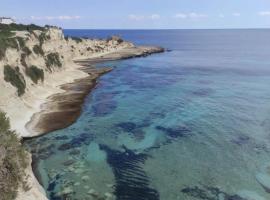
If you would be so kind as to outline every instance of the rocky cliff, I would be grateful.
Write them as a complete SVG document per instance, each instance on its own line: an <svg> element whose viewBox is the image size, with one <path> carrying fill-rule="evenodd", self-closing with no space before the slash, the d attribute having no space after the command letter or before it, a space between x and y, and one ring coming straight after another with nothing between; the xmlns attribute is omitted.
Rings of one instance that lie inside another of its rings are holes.
<svg viewBox="0 0 270 200"><path fill-rule="evenodd" d="M33 25L26 26L25 25L0 25L0 109L6 112L10 119L11 127L24 136L28 134L24 126L34 112L38 110L43 100L50 95L60 90L55 86L71 82L75 79L83 77L87 75L80 70L76 70L80 67L73 62L73 58L89 58L118 50L124 48L133 46L132 44L124 41L117 37L112 37L105 40L64 37L62 29L55 27L40 27Z"/></svg>

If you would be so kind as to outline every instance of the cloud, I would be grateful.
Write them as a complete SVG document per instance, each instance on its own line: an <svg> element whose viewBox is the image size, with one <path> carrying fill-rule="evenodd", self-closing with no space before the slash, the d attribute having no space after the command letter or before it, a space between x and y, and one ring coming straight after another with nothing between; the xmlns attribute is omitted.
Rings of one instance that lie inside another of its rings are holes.
<svg viewBox="0 0 270 200"><path fill-rule="evenodd" d="M231 14L236 17L242 16L241 15L241 14L236 12L236 13Z"/></svg>
<svg viewBox="0 0 270 200"><path fill-rule="evenodd" d="M176 18L186 19L188 16L188 15L183 13L179 13L174 16Z"/></svg>
<svg viewBox="0 0 270 200"><path fill-rule="evenodd" d="M270 11L262 11L258 13L258 15L263 16L270 16Z"/></svg>
<svg viewBox="0 0 270 200"><path fill-rule="evenodd" d="M153 14L149 16L141 15L136 15L132 14L127 17L131 20L139 21L144 20L150 20L148 19L153 20L157 20L161 18L161 16L157 14Z"/></svg>
<svg viewBox="0 0 270 200"><path fill-rule="evenodd" d="M72 20L81 19L81 16L72 16L64 15L62 16L31 16L30 18L33 20L49 20L47 21L54 20Z"/></svg>
<svg viewBox="0 0 270 200"><path fill-rule="evenodd" d="M192 19L196 19L205 18L209 16L205 14L202 14L194 12L189 12L191 13L177 13L174 17L174 18L183 19L189 19L187 18Z"/></svg>
<svg viewBox="0 0 270 200"><path fill-rule="evenodd" d="M153 20L157 20L161 18L160 15L156 14L154 14L149 17Z"/></svg>

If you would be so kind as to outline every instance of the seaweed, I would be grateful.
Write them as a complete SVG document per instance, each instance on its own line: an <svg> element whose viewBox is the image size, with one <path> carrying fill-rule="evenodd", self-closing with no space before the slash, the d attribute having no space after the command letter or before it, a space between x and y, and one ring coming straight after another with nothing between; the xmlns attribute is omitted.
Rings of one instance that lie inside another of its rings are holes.
<svg viewBox="0 0 270 200"><path fill-rule="evenodd" d="M151 187L149 179L147 175L141 166L146 160L149 157L145 154L141 153L142 154L137 154L130 150L124 147L124 151L114 150L105 145L100 145L100 149L105 151L107 154L107 161L111 167L113 171L115 178L116 182L114 194L115 194L117 200L159 200L159 193L155 189Z"/></svg>

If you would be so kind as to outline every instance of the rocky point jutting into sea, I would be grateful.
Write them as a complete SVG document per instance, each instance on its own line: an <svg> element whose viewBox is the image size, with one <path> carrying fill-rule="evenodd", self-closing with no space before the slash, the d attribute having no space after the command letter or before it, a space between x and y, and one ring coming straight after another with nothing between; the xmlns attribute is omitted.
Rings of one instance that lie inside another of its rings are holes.
<svg viewBox="0 0 270 200"><path fill-rule="evenodd" d="M10 121L11 129L15 130L19 137L31 137L35 136L66 127L75 122L80 114L81 109L84 99L95 86L99 77L103 74L113 70L111 67L95 68L94 64L99 62L120 59L124 59L141 56L146 56L153 53L164 52L163 48L156 47L134 46L132 43L124 41L118 37L113 37L103 40L65 37L61 28L55 27L41 27L33 25L1 25L0 30L1 47L0 50L0 110L6 113ZM17 199L24 200L39 200L46 199L45 193L36 180L29 165L27 169L28 178L27 183L30 189L26 192L21 188Z"/></svg>

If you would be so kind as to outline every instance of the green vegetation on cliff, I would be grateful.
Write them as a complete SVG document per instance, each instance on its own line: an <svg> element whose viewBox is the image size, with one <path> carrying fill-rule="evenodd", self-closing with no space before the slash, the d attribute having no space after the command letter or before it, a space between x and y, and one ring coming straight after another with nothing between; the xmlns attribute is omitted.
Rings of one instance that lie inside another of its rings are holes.
<svg viewBox="0 0 270 200"><path fill-rule="evenodd" d="M22 146L19 139L14 131L10 130L10 125L9 120L4 113L0 111L0 195L1 195L0 199L7 200L15 200L19 186L22 186L25 190L29 189L25 182L26 177L25 170L28 164L28 158L25 150Z"/></svg>
<svg viewBox="0 0 270 200"><path fill-rule="evenodd" d="M41 46L39 45L35 45L33 48L33 50L35 54L43 56L44 54L44 52Z"/></svg>
<svg viewBox="0 0 270 200"><path fill-rule="evenodd" d="M45 29L44 27L38 26L34 24L27 25L21 24L8 24L10 25L4 24L0 24L0 31L4 30L7 31L26 31L31 32L35 30L37 30L44 31Z"/></svg>
<svg viewBox="0 0 270 200"><path fill-rule="evenodd" d="M30 55L30 49L26 49L25 46L25 39L20 37L15 37L15 35L14 31L27 31L30 33L31 33L35 30L45 31L46 29L43 27L38 26L31 24L32 25L13 24L8 25L4 24L0 24L0 60L2 60L4 58L7 48L15 48L15 49L24 51L26 54ZM41 36L40 40L43 40L44 38L48 38L45 36Z"/></svg>
<svg viewBox="0 0 270 200"><path fill-rule="evenodd" d="M46 32L42 32L39 36L38 38L40 43L40 46L42 46L45 41L50 39L50 36L45 34L47 33Z"/></svg>
<svg viewBox="0 0 270 200"><path fill-rule="evenodd" d="M12 38L8 38L2 35L1 31L0 34L0 60L1 60L5 57L6 49L9 48L14 48L18 49L18 44L16 40L17 39Z"/></svg>
<svg viewBox="0 0 270 200"><path fill-rule="evenodd" d="M29 76L34 83L37 84L39 80L44 81L44 71L41 69L33 65L27 68L26 69L26 75Z"/></svg>
<svg viewBox="0 0 270 200"><path fill-rule="evenodd" d="M51 69L53 66L62 67L62 64L60 58L59 53L55 52L57 53L51 53L46 56L45 60L47 68L51 71Z"/></svg>
<svg viewBox="0 0 270 200"><path fill-rule="evenodd" d="M65 36L65 40L68 41L69 39L73 40L77 43L79 43L83 41L82 38L71 36Z"/></svg>
<svg viewBox="0 0 270 200"><path fill-rule="evenodd" d="M5 65L4 68L4 80L11 83L13 86L17 88L18 95L20 96L24 94L25 92L26 84L23 76L20 72L19 67L12 68L10 65Z"/></svg>

